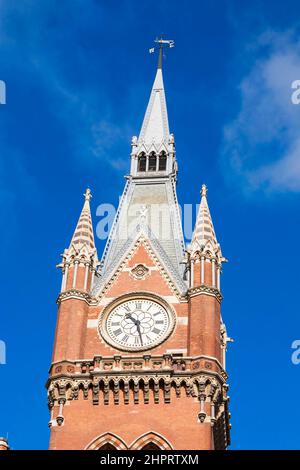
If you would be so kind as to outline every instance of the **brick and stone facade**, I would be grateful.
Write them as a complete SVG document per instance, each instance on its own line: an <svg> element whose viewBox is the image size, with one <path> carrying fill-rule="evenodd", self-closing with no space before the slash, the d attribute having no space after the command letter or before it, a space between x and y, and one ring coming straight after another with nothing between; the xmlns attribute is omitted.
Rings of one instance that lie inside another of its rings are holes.
<svg viewBox="0 0 300 470"><path fill-rule="evenodd" d="M61 266L63 275L62 286L58 299L58 315L52 362L47 383L51 433L50 449L225 449L230 441L225 352L228 339L220 311L222 297L220 289L221 265L225 261L217 242L207 202L206 187L202 186L200 207L193 237L189 246L185 248L182 232L176 194L177 163L175 157L174 137L169 131L160 60L140 136L132 140L131 170L111 233L100 265L95 246L90 208L90 190L86 191L84 205L69 248L64 251ZM170 326L164 338L148 349L140 346L146 334L139 330L144 307L139 307L139 313L129 313L137 344L140 337L141 343L136 349L120 347L112 341L107 341L106 320L113 311L130 300L152 302L167 312ZM161 221L164 226L169 224L170 232L164 239L152 217L158 205L167 203L171 209ZM124 228L130 217L130 229L124 238Z"/></svg>

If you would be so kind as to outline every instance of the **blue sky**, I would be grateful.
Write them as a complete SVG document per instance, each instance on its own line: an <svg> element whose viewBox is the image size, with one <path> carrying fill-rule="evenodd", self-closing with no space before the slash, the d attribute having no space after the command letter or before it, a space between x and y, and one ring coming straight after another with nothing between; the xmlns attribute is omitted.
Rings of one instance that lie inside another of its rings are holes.
<svg viewBox="0 0 300 470"><path fill-rule="evenodd" d="M69 242L82 206L82 194L88 184L93 192L93 220L97 223L96 208L101 202L117 203L129 166L130 138L139 131L154 76L156 59L147 53L157 35L162 33L175 40L176 48L170 51L163 65L171 131L175 133L179 171L178 194L181 203L198 203L201 184L205 182L209 189L208 198L218 238L229 263L225 266L222 281L224 299L223 314L229 333L236 341L230 345L227 359L230 382L233 449L300 449L299 427L300 413L297 401L300 384L300 367L291 363L291 343L300 337L298 294L299 288L300 190L300 107L291 103L291 82L300 78L299 1L161 1L65 1L0 0L0 77L7 85L7 104L0 106L1 281L2 299L0 338L7 344L7 365L0 365L0 434L8 434L14 449L45 449L48 445L48 416L45 385L51 356L56 317L56 301L61 279L55 268L60 254ZM103 243L98 241L98 251L102 251Z"/></svg>

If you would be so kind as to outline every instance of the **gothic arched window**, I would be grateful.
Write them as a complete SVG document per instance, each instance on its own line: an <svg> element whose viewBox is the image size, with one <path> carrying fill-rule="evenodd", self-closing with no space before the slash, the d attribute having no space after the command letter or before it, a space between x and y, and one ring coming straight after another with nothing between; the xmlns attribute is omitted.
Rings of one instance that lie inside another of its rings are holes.
<svg viewBox="0 0 300 470"><path fill-rule="evenodd" d="M149 165L148 170L151 171L156 171L157 157L155 153L153 152L151 152L149 156Z"/></svg>
<svg viewBox="0 0 300 470"><path fill-rule="evenodd" d="M163 151L162 151L159 157L159 171L164 171L166 170L166 166L167 158L166 153Z"/></svg>
<svg viewBox="0 0 300 470"><path fill-rule="evenodd" d="M172 447L170 443L162 436L154 432L148 432L138 437L132 444L130 448L130 450L172 450Z"/></svg>
<svg viewBox="0 0 300 470"><path fill-rule="evenodd" d="M146 155L143 153L142 152L139 156L138 161L138 171L140 171L145 172L146 170Z"/></svg>
<svg viewBox="0 0 300 470"><path fill-rule="evenodd" d="M86 450L125 450L127 449L127 445L125 443L121 438L114 434L110 433L105 433L97 437L91 442L87 445Z"/></svg>

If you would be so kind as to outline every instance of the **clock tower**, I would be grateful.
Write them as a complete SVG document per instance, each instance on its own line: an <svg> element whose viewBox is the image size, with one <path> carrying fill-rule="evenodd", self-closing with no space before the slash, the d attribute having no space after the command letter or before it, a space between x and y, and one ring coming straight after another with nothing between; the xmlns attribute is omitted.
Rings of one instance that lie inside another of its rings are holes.
<svg viewBox="0 0 300 470"><path fill-rule="evenodd" d="M170 450L224 449L230 444L227 381L225 366L226 347L228 339L220 311L222 297L220 283L221 266L224 261L216 236L207 200L207 187L202 185L201 199L191 242L186 247L182 231L181 218L176 192L177 168L174 135L170 134L162 70L162 48L174 43L159 39L159 57L157 71L139 136L132 138L130 171L112 228L100 263L96 249L90 208L91 192L87 189L84 196L84 204L69 247L64 251L60 267L62 271L62 283L58 301L58 314L53 355L47 386L50 415L50 449L125 450L155 449Z"/></svg>

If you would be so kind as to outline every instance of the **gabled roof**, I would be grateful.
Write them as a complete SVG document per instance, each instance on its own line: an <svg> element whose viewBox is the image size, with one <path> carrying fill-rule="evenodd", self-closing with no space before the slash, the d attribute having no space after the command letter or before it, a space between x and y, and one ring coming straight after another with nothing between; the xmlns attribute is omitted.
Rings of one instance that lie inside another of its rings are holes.
<svg viewBox="0 0 300 470"><path fill-rule="evenodd" d="M156 238L167 255L174 268L182 275L183 271L184 245L179 208L176 197L175 182L168 178L163 179L142 181L128 181L122 197L119 206L102 259L103 263L103 270L110 270L110 265L119 261L119 254L127 238L139 223L140 216L143 211L145 212L147 221L153 235L152 238Z"/></svg>
<svg viewBox="0 0 300 470"><path fill-rule="evenodd" d="M187 286L178 271L174 267L167 254L163 248L159 240L155 237L146 223L141 219L140 223L135 228L118 252L118 256L108 268L104 270L102 275L95 280L94 286L92 294L95 297L99 296L103 290L108 284L118 270L122 268L122 263L129 257L132 251L138 243L142 242L147 245L154 254L156 258L156 262L160 264L169 278L178 296L184 295L187 289Z"/></svg>

